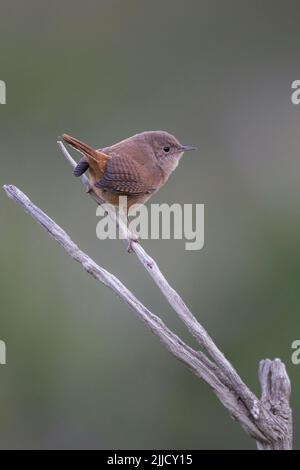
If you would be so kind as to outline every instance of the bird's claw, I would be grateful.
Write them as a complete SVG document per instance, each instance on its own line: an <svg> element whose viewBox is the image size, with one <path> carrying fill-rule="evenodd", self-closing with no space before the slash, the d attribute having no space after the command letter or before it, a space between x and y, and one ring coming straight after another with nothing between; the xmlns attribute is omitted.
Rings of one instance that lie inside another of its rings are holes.
<svg viewBox="0 0 300 470"><path fill-rule="evenodd" d="M139 242L138 238L130 238L129 241L127 249L127 252L130 253L133 251L133 244L135 243L139 243Z"/></svg>

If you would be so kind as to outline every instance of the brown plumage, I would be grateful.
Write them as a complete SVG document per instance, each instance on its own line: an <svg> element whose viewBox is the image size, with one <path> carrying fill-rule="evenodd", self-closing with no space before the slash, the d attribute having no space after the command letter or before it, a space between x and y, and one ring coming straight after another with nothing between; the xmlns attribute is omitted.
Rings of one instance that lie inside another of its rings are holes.
<svg viewBox="0 0 300 470"><path fill-rule="evenodd" d="M64 133L63 139L82 154L83 156L74 171L74 176L80 176L89 168L91 186L102 199L114 205L118 205L120 195L127 196L127 208L136 203L144 203L165 184L172 172L177 166L181 157L185 151L191 150L195 147L184 146L172 135L163 131L150 131L137 134L109 147L97 150L82 142Z"/></svg>

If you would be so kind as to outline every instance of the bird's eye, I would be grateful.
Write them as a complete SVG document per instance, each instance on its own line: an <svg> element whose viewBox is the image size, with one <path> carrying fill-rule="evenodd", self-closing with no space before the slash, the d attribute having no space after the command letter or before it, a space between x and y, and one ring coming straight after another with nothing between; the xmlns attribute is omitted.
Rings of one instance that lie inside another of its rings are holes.
<svg viewBox="0 0 300 470"><path fill-rule="evenodd" d="M167 146L163 147L164 152L168 153L170 150L170 146Z"/></svg>

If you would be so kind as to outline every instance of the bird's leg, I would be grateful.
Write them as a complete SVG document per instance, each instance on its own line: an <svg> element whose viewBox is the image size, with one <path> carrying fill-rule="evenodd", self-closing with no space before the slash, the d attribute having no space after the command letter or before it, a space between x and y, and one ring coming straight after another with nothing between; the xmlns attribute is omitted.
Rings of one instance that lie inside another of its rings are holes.
<svg viewBox="0 0 300 470"><path fill-rule="evenodd" d="M135 233L131 231L130 226L129 213L130 205L128 205L127 196L120 196L119 199L119 215L120 219L124 224L126 227L126 238L128 241L128 245L127 250L130 254L133 250L133 244L135 243L139 243L138 238L138 237Z"/></svg>
<svg viewBox="0 0 300 470"><path fill-rule="evenodd" d="M139 243L139 240L137 235L129 229L130 224L129 215L129 210L128 208L126 215L127 222L128 238L128 243L127 252L130 253L133 251L133 244L135 243Z"/></svg>

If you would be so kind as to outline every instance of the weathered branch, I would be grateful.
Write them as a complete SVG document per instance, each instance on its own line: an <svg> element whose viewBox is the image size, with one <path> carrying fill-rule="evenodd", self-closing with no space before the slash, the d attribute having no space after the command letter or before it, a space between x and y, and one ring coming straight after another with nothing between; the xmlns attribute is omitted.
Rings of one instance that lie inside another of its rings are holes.
<svg viewBox="0 0 300 470"><path fill-rule="evenodd" d="M278 441L271 444L272 445L258 442L258 448L264 450L287 450L292 448L292 437L293 433L292 426L292 413L289 404L289 399L291 391L291 386L289 378L286 371L285 365L278 359L271 361L267 359L260 362L259 371L259 378L262 390L261 402L266 409L279 418L281 422L285 423L286 427L286 431Z"/></svg>
<svg viewBox="0 0 300 470"><path fill-rule="evenodd" d="M256 401L256 398L243 382L235 370L223 354L217 347L211 338L189 309L183 300L175 290L170 285L160 270L156 262L148 255L140 244L132 244L132 250L136 255L138 259L150 275L165 297L171 306L203 349L215 362L219 366L219 370L226 371L227 380L234 390L238 391L239 399L243 402L250 413L252 412L253 405ZM81 180L85 189L98 204L104 203L93 190L90 186L89 181L86 175L82 175ZM113 213L111 215L119 225L125 243L129 242L131 235L124 223L120 220L116 220ZM63 144L60 140L57 144L70 165L75 169L76 163Z"/></svg>
<svg viewBox="0 0 300 470"><path fill-rule="evenodd" d="M261 404L242 380L236 371L208 334L189 309L183 300L179 295L170 285L161 272L156 262L148 255L140 244L132 244L132 250L136 255L138 259L150 275L178 316L186 326L189 331L197 341L202 349L206 352L216 366L216 373L220 380L225 383L228 388L233 391L245 407L246 412L255 418L259 428L264 433L264 427L266 423L265 408L261 409ZM81 179L86 191L88 191L91 197L99 204L103 202L93 190L90 186L87 176L83 175ZM75 169L76 163L62 142L60 140L57 144L70 165ZM129 242L131 235L127 228L121 220L116 220L114 213L110 214L119 225L125 241Z"/></svg>
<svg viewBox="0 0 300 470"><path fill-rule="evenodd" d="M265 360L260 370L260 378L263 392L261 402L257 399L239 377L237 373L214 344L211 339L192 314L185 311L187 308L176 292L169 285L155 264L155 273L154 278L166 296L173 295L168 299L175 310L173 303L182 307L181 317L192 333L198 332L196 337L204 350L209 353L210 358L200 351L196 351L187 345L164 324L160 318L155 315L148 309L113 275L98 265L74 243L66 232L60 227L41 210L31 202L29 198L16 187L9 185L4 187L8 196L19 204L27 212L64 248L71 257L81 264L83 268L97 280L104 284L115 292L161 341L170 352L188 366L196 375L204 380L212 389L233 417L240 423L247 433L257 440L259 449L291 449L292 439L291 412L288 404L290 389L289 381L284 365L277 359L273 361ZM143 263L150 262L153 266L154 262L144 251L140 245L134 244L134 251L138 250L138 258L143 257ZM167 294L164 290L166 285L169 286ZM125 228L126 234L130 236Z"/></svg>

